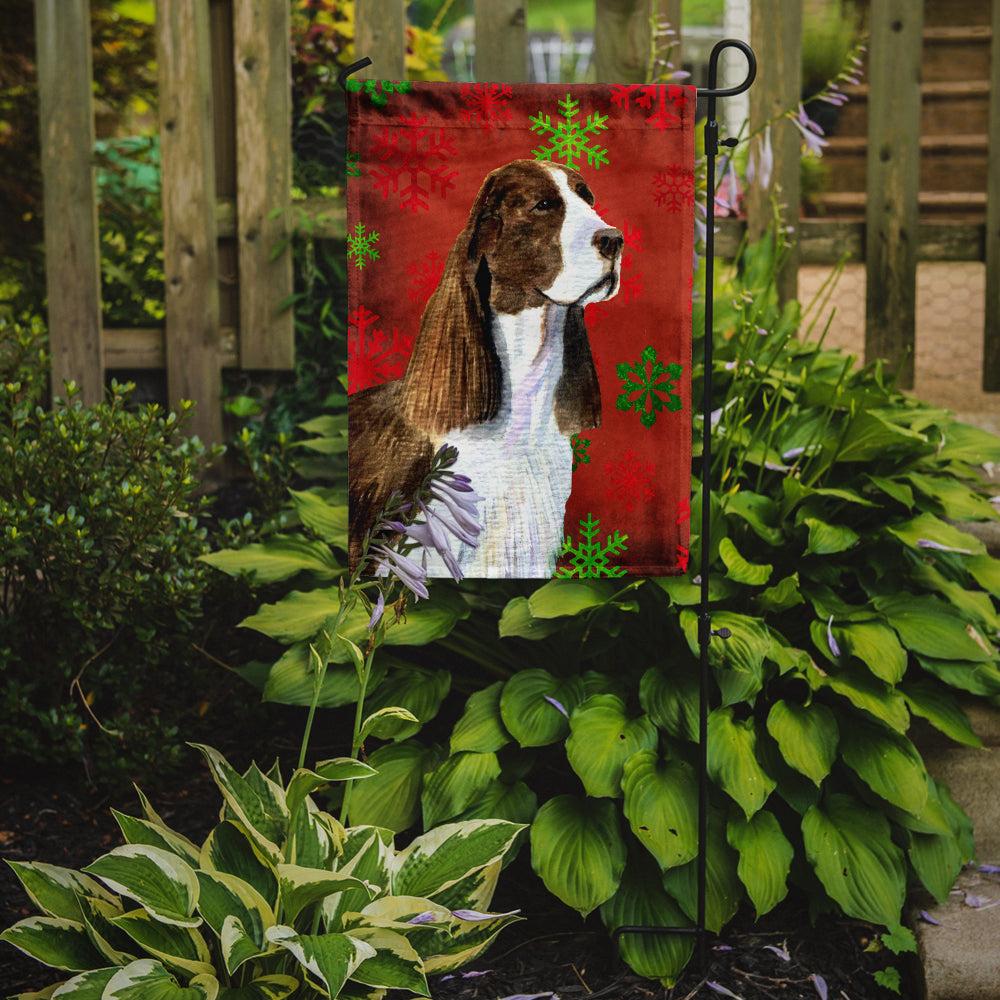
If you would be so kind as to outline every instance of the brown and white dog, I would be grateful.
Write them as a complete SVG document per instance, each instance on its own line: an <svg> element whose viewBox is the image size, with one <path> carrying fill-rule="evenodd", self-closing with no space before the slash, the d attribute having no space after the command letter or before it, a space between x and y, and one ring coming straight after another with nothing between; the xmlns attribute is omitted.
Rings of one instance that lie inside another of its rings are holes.
<svg viewBox="0 0 1000 1000"><path fill-rule="evenodd" d="M487 174L465 225L449 253L440 284L429 300L405 375L400 380L370 388L351 396L349 422L351 449L350 503L352 567L360 555L363 539L395 488L409 496L418 488L436 450L446 442L459 450L455 471L465 473L485 500L479 513L484 526L477 547L459 543L458 562L465 576L549 577L553 574L564 537L563 520L571 483L572 455L570 436L601 424L600 391L582 314L585 303L612 298L619 289L623 235L595 213L593 195L579 172L547 161L516 160ZM428 575L446 575L443 566L430 565Z"/></svg>

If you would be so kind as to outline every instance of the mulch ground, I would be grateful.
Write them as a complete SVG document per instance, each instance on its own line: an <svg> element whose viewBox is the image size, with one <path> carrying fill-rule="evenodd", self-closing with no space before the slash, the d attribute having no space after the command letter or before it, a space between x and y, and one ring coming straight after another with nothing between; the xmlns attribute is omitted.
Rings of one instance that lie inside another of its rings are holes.
<svg viewBox="0 0 1000 1000"><path fill-rule="evenodd" d="M672 990L636 976L616 958L610 942L594 915L586 923L545 892L523 855L502 876L493 908L503 911L520 908L525 920L507 929L479 960L450 978L431 977L434 1000L496 1000L511 997L635 1000L686 1000L732 996L753 1000L829 997L833 1000L886 1000L893 995L876 985L873 974L891 963L903 972L902 997L919 995L906 967L884 952L866 950L873 940L872 928L856 922L828 918L811 927L802 901L789 901L756 925L749 914L740 914L719 938L705 940L705 969L689 968ZM74 781L74 776L8 775L0 779L0 859L36 860L78 869L123 841L110 807L138 816L139 810L134 793L102 794ZM192 766L148 793L154 806L167 823L197 841L207 833L217 817L219 796L199 756L192 751ZM60 979L60 974L46 969L8 945L0 943L0 995L40 989ZM0 865L0 928L32 914L32 908L8 866ZM240 747L223 743L219 746L238 763Z"/></svg>

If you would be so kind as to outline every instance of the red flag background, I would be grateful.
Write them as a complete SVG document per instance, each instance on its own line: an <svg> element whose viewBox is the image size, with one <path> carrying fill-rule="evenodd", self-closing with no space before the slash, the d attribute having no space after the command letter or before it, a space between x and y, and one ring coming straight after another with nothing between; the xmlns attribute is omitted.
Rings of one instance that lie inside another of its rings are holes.
<svg viewBox="0 0 1000 1000"><path fill-rule="evenodd" d="M523 85L436 83L351 83L348 151L349 393L403 376L425 305L438 283L449 249L463 228L484 176L495 168L519 158L550 160L579 170L595 195L597 213L624 235L620 289L613 299L586 305L585 318L601 392L602 426L572 437L572 487L562 531L567 540L556 575L596 576L673 575L686 571L691 473L691 307L693 256L695 89L671 85Z"/></svg>

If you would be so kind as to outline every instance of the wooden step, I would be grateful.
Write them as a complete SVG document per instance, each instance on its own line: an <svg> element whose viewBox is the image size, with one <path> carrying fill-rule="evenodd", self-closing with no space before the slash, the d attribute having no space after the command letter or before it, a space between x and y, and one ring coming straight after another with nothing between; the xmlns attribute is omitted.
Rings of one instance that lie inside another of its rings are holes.
<svg viewBox="0 0 1000 1000"><path fill-rule="evenodd" d="M989 25L991 21L991 0L924 0L924 28L953 25L958 21L965 25Z"/></svg>
<svg viewBox="0 0 1000 1000"><path fill-rule="evenodd" d="M925 83L962 80L988 80L990 75L990 51L992 32L990 25L976 25L968 27L944 26L925 28L923 35L923 52L920 76Z"/></svg>
<svg viewBox="0 0 1000 1000"><path fill-rule="evenodd" d="M919 210L921 219L958 221L980 223L985 219L986 192L919 192ZM867 198L863 191L849 192L829 192L815 198L826 218L863 219L866 215Z"/></svg>

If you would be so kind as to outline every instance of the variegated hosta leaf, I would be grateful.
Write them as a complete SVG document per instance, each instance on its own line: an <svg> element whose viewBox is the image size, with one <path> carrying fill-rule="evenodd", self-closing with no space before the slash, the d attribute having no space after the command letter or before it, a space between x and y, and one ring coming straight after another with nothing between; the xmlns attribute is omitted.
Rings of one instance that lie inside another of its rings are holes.
<svg viewBox="0 0 1000 1000"><path fill-rule="evenodd" d="M658 731L650 718L645 715L629 720L625 710L625 703L615 695L592 695L574 710L570 720L571 733L566 742L566 753L570 765L581 780L588 796L616 798L621 796L622 773L626 760L639 750L654 750L658 741Z"/></svg>
<svg viewBox="0 0 1000 1000"><path fill-rule="evenodd" d="M901 849L893 843L888 822L882 813L867 807L846 794L832 794L823 802L810 808L803 819L802 827L806 856L826 890L848 916L883 925L892 925L899 922L905 891L905 866Z"/></svg>
<svg viewBox="0 0 1000 1000"><path fill-rule="evenodd" d="M32 901L45 915L79 921L83 916L79 900L81 896L89 896L113 903L117 900L96 879L75 870L38 862L8 861L9 865Z"/></svg>
<svg viewBox="0 0 1000 1000"><path fill-rule="evenodd" d="M692 924L675 901L663 889L655 863L638 855L630 859L617 892L600 907L600 915L607 930L612 933L619 927L649 926L654 927L688 927ZM692 956L695 936L688 934L643 934L623 934L619 939L620 955L637 974L658 981L671 987Z"/></svg>
<svg viewBox="0 0 1000 1000"><path fill-rule="evenodd" d="M368 893L370 898L376 894L359 879L336 871L325 871L293 865L279 864L278 869L282 908L285 918L294 921L304 908L333 894L349 889L360 889Z"/></svg>
<svg viewBox="0 0 1000 1000"><path fill-rule="evenodd" d="M421 798L424 826L429 828L454 818L478 799L489 785L499 777L501 769L495 753L462 752L449 756L435 771L426 775Z"/></svg>
<svg viewBox="0 0 1000 1000"><path fill-rule="evenodd" d="M636 837L657 861L661 870L688 863L698 852L697 782L690 765L676 760L661 761L653 750L635 753L625 764L622 785L624 793L624 813Z"/></svg>
<svg viewBox="0 0 1000 1000"><path fill-rule="evenodd" d="M500 700L501 715L504 726L523 747L548 745L564 738L569 730L569 716L585 695L582 680L578 677L560 679L543 669L528 669L517 673L505 683Z"/></svg>
<svg viewBox="0 0 1000 1000"><path fill-rule="evenodd" d="M158 962L150 959L141 959L118 971L109 981L102 996L102 1000L216 1000L219 993L219 984L213 975L200 975L191 980L187 987L180 986L174 976Z"/></svg>
<svg viewBox="0 0 1000 1000"><path fill-rule="evenodd" d="M319 763L313 770L303 768L296 770L289 782L285 795L286 806L289 814L294 815L307 797L320 788L333 781L351 780L373 777L377 772L373 767L353 758L336 758Z"/></svg>
<svg viewBox="0 0 1000 1000"><path fill-rule="evenodd" d="M748 820L743 817L736 817L729 822L727 830L728 843L739 852L738 874L759 917L768 912L788 894L787 879L794 854L794 849L783 833L775 816L766 810L761 810Z"/></svg>
<svg viewBox="0 0 1000 1000"><path fill-rule="evenodd" d="M204 919L222 941L224 928L228 920L238 921L240 934L236 934L236 928L229 931L230 940L249 938L256 955L266 949L264 931L276 922L273 910L264 898L248 883L226 873L198 871L200 894L198 908ZM234 954L232 948L225 949L228 973L233 974L238 966L250 956L245 954L246 949L241 942L239 961L230 965L230 959Z"/></svg>
<svg viewBox="0 0 1000 1000"><path fill-rule="evenodd" d="M128 844L114 849L85 868L86 872L97 876L113 891L136 901L152 916L163 923L186 927L197 927L202 920L195 913L199 891L198 880L192 867L171 851L142 844Z"/></svg>
<svg viewBox="0 0 1000 1000"><path fill-rule="evenodd" d="M780 747L782 756L789 765L808 777L818 786L829 773L835 759L839 736L839 731L833 712L826 706L815 701L806 706L778 699L772 706L767 719L767 729Z"/></svg>
<svg viewBox="0 0 1000 1000"><path fill-rule="evenodd" d="M127 842L131 844L142 844L159 848L173 853L193 867L197 866L200 852L198 847L182 835L162 825L150 821L129 816L113 809L111 810Z"/></svg>
<svg viewBox="0 0 1000 1000"><path fill-rule="evenodd" d="M500 708L500 696L504 685L502 681L498 681L471 695L466 702L464 713L455 725L451 736L450 749L452 754L462 751L495 752L510 742L511 738L503 724Z"/></svg>
<svg viewBox="0 0 1000 1000"><path fill-rule="evenodd" d="M710 778L739 804L748 818L761 808L777 784L758 763L756 752L756 735L753 718L738 722L733 717L733 707L714 709L708 719L707 767Z"/></svg>
<svg viewBox="0 0 1000 1000"><path fill-rule="evenodd" d="M242 986L229 988L223 987L218 996L217 1000L284 1000L292 995L300 986L300 981L292 976L277 974L260 977Z"/></svg>
<svg viewBox="0 0 1000 1000"><path fill-rule="evenodd" d="M385 928L360 926L351 931L351 937L365 942L375 949L376 955L365 960L351 975L352 980L369 986L390 989L403 989L425 997L430 996L421 957L403 935Z"/></svg>
<svg viewBox="0 0 1000 1000"><path fill-rule="evenodd" d="M626 861L626 848L620 829L616 804L608 800L561 795L548 800L539 810L530 833L532 866L552 893L585 916L614 894L619 885Z"/></svg>
<svg viewBox="0 0 1000 1000"><path fill-rule="evenodd" d="M105 960L95 949L82 923L63 918L35 916L20 921L0 933L0 941L5 941L42 963L51 967L74 972L97 968L105 965Z"/></svg>
<svg viewBox="0 0 1000 1000"><path fill-rule="evenodd" d="M478 869L434 895L434 900L452 911L465 908L483 911L487 911L490 907L506 857L503 857L484 867ZM522 826L521 833L525 830Z"/></svg>
<svg viewBox="0 0 1000 1000"><path fill-rule="evenodd" d="M234 770L219 752L205 745L193 744L206 757L216 783L228 807L249 832L271 863L277 863L281 855L279 846L286 835L289 817L283 789L254 768L244 777Z"/></svg>
<svg viewBox="0 0 1000 1000"><path fill-rule="evenodd" d="M290 926L276 925L266 932L269 941L289 951L311 978L327 990L331 997L337 996L347 980L364 961L375 956L375 949L365 942L342 933L333 933L318 935L298 935Z"/></svg>
<svg viewBox="0 0 1000 1000"><path fill-rule="evenodd" d="M286 858L289 862L309 868L329 869L334 868L345 836L344 829L334 817L317 809L311 799L307 799L303 807L294 814L289 840L285 847Z"/></svg>
<svg viewBox="0 0 1000 1000"><path fill-rule="evenodd" d="M234 876L251 885L273 908L277 905L278 893L277 875L272 864L265 856L242 824L231 821L224 821L216 826L201 848L200 868L205 871L217 871Z"/></svg>
<svg viewBox="0 0 1000 1000"><path fill-rule="evenodd" d="M432 898L465 877L500 860L510 848L522 826L501 820L483 820L446 824L419 836L394 858L391 884L393 893Z"/></svg>
<svg viewBox="0 0 1000 1000"><path fill-rule="evenodd" d="M454 921L449 933L441 932L436 946L432 948L431 953L424 956L424 969L427 974L440 974L458 969L479 957L490 945L503 928L522 918L515 912L500 914L478 914L475 919L466 919L462 916L469 911L456 910L452 912Z"/></svg>
<svg viewBox="0 0 1000 1000"><path fill-rule="evenodd" d="M123 966L140 957L139 950L133 941L112 922L124 912L120 902L110 903L103 899L87 896L80 899L85 924L92 942L105 958L105 964Z"/></svg>
<svg viewBox="0 0 1000 1000"><path fill-rule="evenodd" d="M101 1000L106 986L119 970L120 967L109 967L89 971L73 977L60 985L53 991L51 987L42 993L22 994L10 1000L28 1000L29 997L34 998L50 997L56 1000Z"/></svg>
<svg viewBox="0 0 1000 1000"><path fill-rule="evenodd" d="M138 909L114 918L111 922L123 931L148 953L161 960L168 967L182 970L189 975L209 974L213 972L210 952L202 935L194 929L160 922L149 915L145 910Z"/></svg>
<svg viewBox="0 0 1000 1000"><path fill-rule="evenodd" d="M343 930L342 920L344 913L360 911L370 903L372 891L381 892L388 890L392 852L391 832L372 827L353 827L347 831L337 870L342 874L352 876L367 884L367 888L347 889L324 899L322 905L323 917L326 930Z"/></svg>
<svg viewBox="0 0 1000 1000"><path fill-rule="evenodd" d="M878 795L907 812L918 816L923 810L928 796L927 774L920 755L907 737L859 719L853 719L849 738L843 741L841 753L848 766Z"/></svg>

